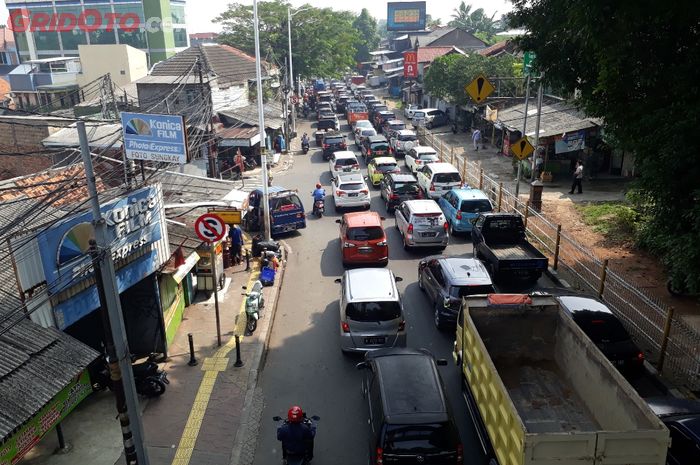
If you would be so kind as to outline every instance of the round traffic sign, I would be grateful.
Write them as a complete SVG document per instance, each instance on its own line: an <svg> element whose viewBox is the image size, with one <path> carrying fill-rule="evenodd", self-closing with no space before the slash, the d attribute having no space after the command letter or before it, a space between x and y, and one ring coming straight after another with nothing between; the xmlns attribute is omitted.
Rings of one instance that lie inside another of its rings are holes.
<svg viewBox="0 0 700 465"><path fill-rule="evenodd" d="M195 231L199 238L207 242L215 242L220 240L225 236L226 230L226 226L222 218L216 214L208 213L200 216L195 222Z"/></svg>
<svg viewBox="0 0 700 465"><path fill-rule="evenodd" d="M297 96L293 96L292 99L292 103L296 105L297 104L299 103L299 98Z"/></svg>

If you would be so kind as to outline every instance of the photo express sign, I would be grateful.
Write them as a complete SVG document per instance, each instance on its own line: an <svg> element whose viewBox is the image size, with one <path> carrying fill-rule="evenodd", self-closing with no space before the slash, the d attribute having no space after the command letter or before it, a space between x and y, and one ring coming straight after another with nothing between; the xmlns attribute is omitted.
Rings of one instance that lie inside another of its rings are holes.
<svg viewBox="0 0 700 465"><path fill-rule="evenodd" d="M121 119L123 131L124 147L127 158L137 160L142 160L183 164L187 163L187 156L184 118L179 115L159 115L122 112Z"/></svg>
<svg viewBox="0 0 700 465"><path fill-rule="evenodd" d="M56 224L36 236L44 272L50 295L54 296L82 282L93 274L89 252L89 242L94 236L91 210ZM128 258L162 238L162 195L159 186L151 186L135 191L127 197L123 197L102 206L101 211L107 227L107 238L111 244L112 257L115 262ZM92 285L85 290L60 303L52 305L59 329L63 329L99 307L99 298L96 286ZM117 270L117 285L120 293L127 289L155 271L158 266L156 250L150 250Z"/></svg>

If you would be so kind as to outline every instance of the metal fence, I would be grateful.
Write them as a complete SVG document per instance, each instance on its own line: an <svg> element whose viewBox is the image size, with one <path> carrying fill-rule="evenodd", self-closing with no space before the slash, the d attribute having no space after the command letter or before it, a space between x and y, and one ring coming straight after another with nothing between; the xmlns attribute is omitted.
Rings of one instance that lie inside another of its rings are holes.
<svg viewBox="0 0 700 465"><path fill-rule="evenodd" d="M610 268L607 261L596 257L591 250L575 241L564 229L530 207L528 201L518 198L500 183L486 175L479 164L468 160L462 150L445 143L421 127L417 130L421 142L435 148L441 160L452 164L459 169L465 182L484 191L498 211L518 212L525 222L528 239L549 258L552 268L578 288L590 291L601 297L623 323L651 363L656 365L665 377L694 391L700 390L700 333L649 292L635 283L634 279Z"/></svg>

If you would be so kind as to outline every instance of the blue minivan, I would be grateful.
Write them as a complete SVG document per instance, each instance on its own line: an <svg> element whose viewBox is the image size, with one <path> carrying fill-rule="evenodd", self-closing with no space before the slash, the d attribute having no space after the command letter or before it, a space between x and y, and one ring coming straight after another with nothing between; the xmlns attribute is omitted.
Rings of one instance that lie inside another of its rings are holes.
<svg viewBox="0 0 700 465"><path fill-rule="evenodd" d="M460 233L467 233L471 231L472 225L471 221L481 213L490 212L493 210L493 206L485 193L478 189L470 188L460 188L458 189L452 189L439 198L438 203L446 218L449 225L449 234Z"/></svg>
<svg viewBox="0 0 700 465"><path fill-rule="evenodd" d="M305 228L306 226L306 219L304 207L301 200L298 195L297 191L278 186L272 186L268 188L270 216L271 235L277 235ZM262 188L257 188L249 193L244 209L247 212L243 218L243 225L246 230L251 231L260 230L262 226Z"/></svg>

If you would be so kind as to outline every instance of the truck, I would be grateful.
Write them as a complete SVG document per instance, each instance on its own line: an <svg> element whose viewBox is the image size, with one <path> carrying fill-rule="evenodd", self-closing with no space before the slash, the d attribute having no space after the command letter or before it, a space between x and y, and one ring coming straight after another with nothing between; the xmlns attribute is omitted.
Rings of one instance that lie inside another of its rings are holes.
<svg viewBox="0 0 700 465"><path fill-rule="evenodd" d="M464 297L458 318L453 357L461 372L464 399L490 464L507 465L664 465L670 440L668 430L645 402L566 313L560 309L558 301L549 295L490 294Z"/></svg>
<svg viewBox="0 0 700 465"><path fill-rule="evenodd" d="M360 85L365 84L365 77L361 75L355 75L350 78L351 86L354 85Z"/></svg>
<svg viewBox="0 0 700 465"><path fill-rule="evenodd" d="M367 108L364 104L358 103L348 103L346 106L346 117L348 124L352 127L355 122L361 120L368 120L369 114Z"/></svg>
<svg viewBox="0 0 700 465"><path fill-rule="evenodd" d="M484 262L494 281L516 281L522 283L535 283L548 268L548 259L527 240L525 227L521 216L516 213L493 213L483 213L474 219L472 230L472 236L474 255Z"/></svg>

